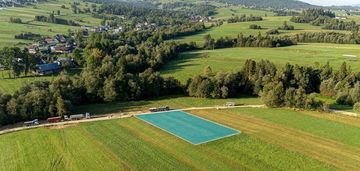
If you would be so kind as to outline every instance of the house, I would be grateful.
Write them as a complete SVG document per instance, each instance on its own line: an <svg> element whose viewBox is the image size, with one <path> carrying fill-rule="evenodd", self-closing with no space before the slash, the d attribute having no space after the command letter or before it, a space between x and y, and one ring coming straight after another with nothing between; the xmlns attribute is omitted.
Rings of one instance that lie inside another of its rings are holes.
<svg viewBox="0 0 360 171"><path fill-rule="evenodd" d="M61 43L66 43L67 40L66 39L63 35L59 35L59 34L55 36L54 35L54 39L55 39Z"/></svg>
<svg viewBox="0 0 360 171"><path fill-rule="evenodd" d="M53 45L53 46L59 43L59 41L55 39L51 38L46 38L44 41L45 43L49 45Z"/></svg>
<svg viewBox="0 0 360 171"><path fill-rule="evenodd" d="M59 73L61 70L62 69L59 63L50 63L48 64L42 64L36 65L35 75L36 74L41 75L45 75Z"/></svg>
<svg viewBox="0 0 360 171"><path fill-rule="evenodd" d="M74 59L70 58L69 58L61 57L63 58L58 58L57 61L62 67L65 67L66 65L71 66L73 66L75 63Z"/></svg>
<svg viewBox="0 0 360 171"><path fill-rule="evenodd" d="M52 52L55 53L67 54L72 52L71 48L63 45L55 45L57 46L52 46L51 49Z"/></svg>
<svg viewBox="0 0 360 171"><path fill-rule="evenodd" d="M113 28L113 32L114 34L119 33L123 31L123 27L121 26L118 27L114 29Z"/></svg>
<svg viewBox="0 0 360 171"><path fill-rule="evenodd" d="M336 18L334 19L345 20L348 18L346 17L337 16L338 17L334 17Z"/></svg>
<svg viewBox="0 0 360 171"><path fill-rule="evenodd" d="M39 47L36 45L32 45L28 47L28 52L31 54L37 54L39 51Z"/></svg>

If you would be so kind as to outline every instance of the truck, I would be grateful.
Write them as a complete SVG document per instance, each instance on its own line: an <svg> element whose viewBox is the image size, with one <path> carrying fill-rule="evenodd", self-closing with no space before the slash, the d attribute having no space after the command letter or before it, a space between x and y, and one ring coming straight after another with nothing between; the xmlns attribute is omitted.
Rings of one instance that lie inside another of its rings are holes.
<svg viewBox="0 0 360 171"><path fill-rule="evenodd" d="M85 115L83 114L77 114L75 115L70 115L69 120L80 120L85 118Z"/></svg>
<svg viewBox="0 0 360 171"><path fill-rule="evenodd" d="M84 113L86 114L82 114L70 115L71 116L67 119L70 120L77 120L86 119L90 119L91 117L90 113ZM67 118L66 116L65 120Z"/></svg>
<svg viewBox="0 0 360 171"><path fill-rule="evenodd" d="M235 102L226 102L225 106L229 107L233 107L237 105L236 104Z"/></svg>
<svg viewBox="0 0 360 171"><path fill-rule="evenodd" d="M30 126L39 125L38 119L33 119L35 120L29 121L24 122L25 127L26 126Z"/></svg>
<svg viewBox="0 0 360 171"><path fill-rule="evenodd" d="M156 107L152 108L149 108L149 111L152 112L168 111L170 110L170 107L166 106L160 106L162 107L154 108Z"/></svg>
<svg viewBox="0 0 360 171"><path fill-rule="evenodd" d="M46 120L50 123L57 123L62 121L62 117L60 116L56 117L51 117Z"/></svg>

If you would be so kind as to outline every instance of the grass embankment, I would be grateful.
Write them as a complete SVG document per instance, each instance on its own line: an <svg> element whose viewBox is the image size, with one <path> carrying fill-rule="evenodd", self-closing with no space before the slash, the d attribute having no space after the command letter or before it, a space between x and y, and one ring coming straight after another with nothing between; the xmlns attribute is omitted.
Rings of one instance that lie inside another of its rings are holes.
<svg viewBox="0 0 360 171"><path fill-rule="evenodd" d="M147 111L150 107L168 106L173 109L179 109L195 107L205 107L224 106L226 102L235 102L236 104L257 105L262 104L261 99L254 97L244 97L225 99L207 99L190 97L176 96L168 96L170 97L165 97L147 100L136 101L122 102L118 102L103 104L94 104L84 105L76 107L73 113L81 113L90 112L93 114L100 114L113 113L135 111Z"/></svg>

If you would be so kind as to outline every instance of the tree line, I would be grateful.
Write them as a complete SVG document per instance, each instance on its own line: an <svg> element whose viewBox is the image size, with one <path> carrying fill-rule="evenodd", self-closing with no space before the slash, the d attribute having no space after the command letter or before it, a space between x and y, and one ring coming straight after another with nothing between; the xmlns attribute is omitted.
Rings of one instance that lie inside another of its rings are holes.
<svg viewBox="0 0 360 171"><path fill-rule="evenodd" d="M336 32L307 32L299 33L295 35L290 36L290 39L296 41L296 42L313 43L327 43L346 44L359 44L360 42L360 36L357 31L356 31L349 34L342 33Z"/></svg>
<svg viewBox="0 0 360 171"><path fill-rule="evenodd" d="M24 33L21 33L14 36L15 39L19 39L30 40L38 41L42 39L42 36L40 34L30 33L32 32L28 32Z"/></svg>
<svg viewBox="0 0 360 171"><path fill-rule="evenodd" d="M335 18L335 13L329 10L325 10L321 8L314 8L310 9L307 9L302 11L302 13L298 16L294 16L289 20L296 23L310 23L318 19L319 18L326 17L331 18Z"/></svg>
<svg viewBox="0 0 360 171"><path fill-rule="evenodd" d="M316 94L320 94L324 96L335 98L338 104L359 105L360 99L360 73L356 73L351 71L345 62L337 72L327 63L324 65L315 67L311 66L303 66L287 64L282 67L276 67L274 63L264 60L259 61L247 60L242 68L237 73L213 73L209 66L205 68L203 74L195 76L187 81L187 92L189 96L205 98L224 98L237 97L245 95L249 95L260 96L265 105L272 107L286 107L319 110L326 110L329 106L325 103L316 99Z"/></svg>
<svg viewBox="0 0 360 171"><path fill-rule="evenodd" d="M253 21L261 21L264 19L260 16L254 16L251 14L250 16L246 16L245 14L241 15L240 17L238 16L232 17L227 20L228 23L246 22Z"/></svg>
<svg viewBox="0 0 360 171"><path fill-rule="evenodd" d="M21 49L17 47L4 47L4 48L0 50L0 64L3 65L4 69L8 69L6 74L8 78L16 78L20 76L22 74L26 76L27 75L35 68L36 63L35 58L33 55L29 54L28 49ZM5 72L2 72L2 77L5 78Z"/></svg>
<svg viewBox="0 0 360 171"><path fill-rule="evenodd" d="M57 24L67 25L74 26L79 26L79 24L72 20L68 20L60 18L55 17L54 13L52 13L47 17L48 16L39 15L35 16L35 21L44 22L52 23Z"/></svg>
<svg viewBox="0 0 360 171"><path fill-rule="evenodd" d="M216 40L209 35L204 36L205 41L204 44L204 49L217 49L222 48L241 47L266 47L270 48L275 47L281 47L295 45L297 43L291 40L287 37L278 37L268 36L270 35L263 36L259 33L256 37L252 35L246 36L242 34L239 34L236 38L222 37Z"/></svg>

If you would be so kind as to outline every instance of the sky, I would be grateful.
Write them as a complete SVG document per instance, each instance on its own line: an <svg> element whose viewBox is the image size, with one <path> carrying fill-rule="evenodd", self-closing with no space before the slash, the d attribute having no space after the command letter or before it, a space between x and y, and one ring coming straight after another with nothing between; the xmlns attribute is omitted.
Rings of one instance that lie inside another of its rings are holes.
<svg viewBox="0 0 360 171"><path fill-rule="evenodd" d="M360 0L300 0L311 4L318 5L326 6L337 5L351 5L360 4Z"/></svg>

